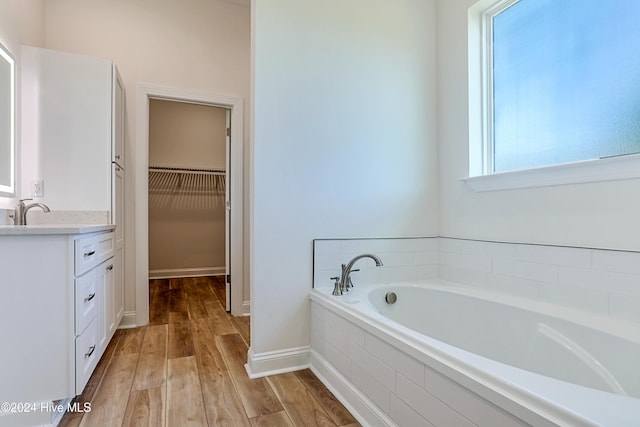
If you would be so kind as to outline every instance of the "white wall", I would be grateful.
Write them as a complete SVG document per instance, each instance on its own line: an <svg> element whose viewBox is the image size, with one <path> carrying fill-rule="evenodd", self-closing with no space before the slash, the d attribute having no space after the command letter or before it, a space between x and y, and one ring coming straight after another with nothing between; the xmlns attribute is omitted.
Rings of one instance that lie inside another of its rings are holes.
<svg viewBox="0 0 640 427"><path fill-rule="evenodd" d="M187 168L226 169L226 109L222 108L190 103L152 99L149 103L149 164L156 166Z"/></svg>
<svg viewBox="0 0 640 427"><path fill-rule="evenodd" d="M126 138L128 143L125 168L127 175L126 202L126 250L128 262L125 275L127 312L135 310L134 234L134 216L135 198L133 182L136 146L136 93L138 84L143 83L208 93L238 96L248 100L250 89L250 8L240 3L216 0L191 0L178 2L171 0L99 0L88 2L81 0L46 0L46 48L109 58L116 63L126 86L127 104ZM249 110L245 110L245 148L248 141ZM248 257L243 260L248 270ZM247 286L244 297L249 299Z"/></svg>
<svg viewBox="0 0 640 427"><path fill-rule="evenodd" d="M24 44L41 45L44 41L44 0L1 0L0 5L0 41L12 54L16 60L17 93L19 93L20 81L20 46ZM20 147L20 100L17 96L18 107L16 111L16 119L18 124L16 128L17 152L18 159L16 163L19 173L21 152ZM0 208L13 209L17 198L0 197ZM20 176L15 180L18 187L18 194L20 194ZM4 223L5 217L0 214L0 224Z"/></svg>
<svg viewBox="0 0 640 427"><path fill-rule="evenodd" d="M0 42L9 49L19 64L20 48L20 44L32 44L37 45L44 42L44 0L2 0L0 3Z"/></svg>
<svg viewBox="0 0 640 427"><path fill-rule="evenodd" d="M438 0L438 115L441 236L528 243L539 243L633 250L640 250L640 184L640 180L618 181L482 193L475 193L458 179L468 174L468 94L467 29L468 9L476 0Z"/></svg>
<svg viewBox="0 0 640 427"><path fill-rule="evenodd" d="M254 74L254 138L252 148L252 219L251 223L252 353L259 354L309 345L309 307L308 294L312 281L312 239L336 237L383 237L426 236L438 234L435 96L435 2L422 0L368 0L338 1L259 0L253 2Z"/></svg>

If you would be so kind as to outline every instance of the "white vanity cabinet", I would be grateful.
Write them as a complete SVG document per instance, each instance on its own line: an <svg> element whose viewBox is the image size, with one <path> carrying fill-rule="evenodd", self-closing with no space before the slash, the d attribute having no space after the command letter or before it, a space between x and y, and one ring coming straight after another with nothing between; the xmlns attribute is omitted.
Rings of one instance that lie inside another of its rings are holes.
<svg viewBox="0 0 640 427"><path fill-rule="evenodd" d="M117 291L112 300L116 310L113 319L121 319L124 311L124 205L126 140L125 135L125 87L115 64L109 59L28 46L23 46L21 52L21 80L22 142L25 152L34 153L30 158L38 163L33 165L23 162L23 175L29 179L43 179L45 192L42 201L54 211L82 211L104 213L104 222L116 225L113 269L110 276ZM28 188L28 182L22 186Z"/></svg>
<svg viewBox="0 0 640 427"><path fill-rule="evenodd" d="M122 314L114 303L120 298L114 285L114 267L115 239L112 225L91 226L51 225L47 226L0 226L0 268L1 274L0 322L3 334L0 338L0 402L32 402L42 409L47 402L74 397L82 392L113 334ZM35 417L36 413L0 415L0 424L5 421L12 425L26 425L51 422L43 419L23 423L24 417ZM41 411L41 417L52 416L46 411Z"/></svg>
<svg viewBox="0 0 640 427"><path fill-rule="evenodd" d="M114 233L109 232L85 237L77 236L74 240L74 254L75 344L76 394L80 394L84 388L99 359L113 335L120 320L116 318L114 277L113 273L114 269L115 240Z"/></svg>

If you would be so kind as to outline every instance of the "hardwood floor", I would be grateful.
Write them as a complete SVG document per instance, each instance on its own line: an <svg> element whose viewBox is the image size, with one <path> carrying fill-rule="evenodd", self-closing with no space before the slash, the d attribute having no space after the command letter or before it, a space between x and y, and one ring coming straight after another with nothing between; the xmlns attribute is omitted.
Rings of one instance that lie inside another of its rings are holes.
<svg viewBox="0 0 640 427"><path fill-rule="evenodd" d="M306 370L250 380L244 368L250 338L248 317L233 317L224 311L224 284L214 277L150 280L150 325L141 328L118 330L81 395L74 400L81 406L90 402L91 412L66 413L60 427L95 426L148 426L152 427L215 426L279 427L292 426L353 427L360 425L310 370Z"/></svg>

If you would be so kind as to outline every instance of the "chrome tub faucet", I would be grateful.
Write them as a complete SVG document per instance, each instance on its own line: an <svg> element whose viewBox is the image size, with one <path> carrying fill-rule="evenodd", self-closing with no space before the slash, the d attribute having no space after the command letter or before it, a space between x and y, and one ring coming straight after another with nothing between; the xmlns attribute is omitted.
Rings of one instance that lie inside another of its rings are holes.
<svg viewBox="0 0 640 427"><path fill-rule="evenodd" d="M374 260L377 267L384 265L381 260L378 256L371 254L362 254L355 257L346 264L342 264L342 273L340 278L336 277L331 279L336 280L334 290L332 295L341 295L349 290L349 287L353 287L353 283L351 281L350 274L355 271L360 271L353 268L355 262L363 258L370 258Z"/></svg>

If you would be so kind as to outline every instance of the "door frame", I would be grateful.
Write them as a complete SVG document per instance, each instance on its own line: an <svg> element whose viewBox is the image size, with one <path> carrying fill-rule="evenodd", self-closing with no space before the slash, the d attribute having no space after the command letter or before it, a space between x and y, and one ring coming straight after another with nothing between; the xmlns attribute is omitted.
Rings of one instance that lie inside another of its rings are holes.
<svg viewBox="0 0 640 427"><path fill-rule="evenodd" d="M228 182L230 195L230 237L229 248L231 283L231 315L243 316L243 291L244 287L243 272L243 229L242 225L243 211L243 178L243 101L241 97L206 93L183 89L147 84L137 84L136 111L135 187L135 244L136 324L140 327L149 323L149 290L148 203L149 132L149 99L157 99L206 105L226 108L231 110L230 170L230 178Z"/></svg>

